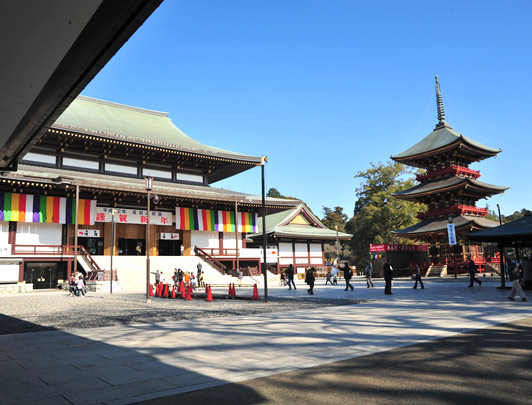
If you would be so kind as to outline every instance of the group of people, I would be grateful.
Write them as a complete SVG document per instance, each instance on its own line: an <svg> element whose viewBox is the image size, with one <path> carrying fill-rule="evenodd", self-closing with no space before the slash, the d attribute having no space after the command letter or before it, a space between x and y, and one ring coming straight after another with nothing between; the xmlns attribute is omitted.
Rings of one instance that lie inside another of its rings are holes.
<svg viewBox="0 0 532 405"><path fill-rule="evenodd" d="M198 262L196 276L191 270L190 272L184 271L179 268L175 268L173 276L171 278L175 286L182 282L187 286L191 286L193 290L199 287L205 287L204 274L202 267L201 262ZM164 276L162 271L157 270L154 274L155 276L155 283L157 287L160 284L165 284L166 280Z"/></svg>
<svg viewBox="0 0 532 405"><path fill-rule="evenodd" d="M75 274L71 274L69 281L69 296L85 296L86 292L84 276L82 272L78 272Z"/></svg>

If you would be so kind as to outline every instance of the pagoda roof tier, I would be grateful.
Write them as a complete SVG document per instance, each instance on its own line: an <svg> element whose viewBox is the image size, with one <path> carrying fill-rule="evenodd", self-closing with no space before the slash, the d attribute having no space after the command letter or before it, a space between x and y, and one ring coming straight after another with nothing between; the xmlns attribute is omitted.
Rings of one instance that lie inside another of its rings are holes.
<svg viewBox="0 0 532 405"><path fill-rule="evenodd" d="M20 192L37 194L45 191L50 195L60 193L64 194L67 189L73 190L73 185L79 185L82 198L96 198L99 204L112 206L115 201L124 207L129 206L144 206L146 202L145 179L131 178L92 173L84 173L63 169L47 168L38 172L34 166L20 164L17 172L3 173L0 183L12 181L12 187L20 188ZM199 208L207 208L211 205L226 205L231 209L237 201L239 206L254 209L262 205L262 197L209 186L173 183L154 181L152 193L160 196L159 208L172 209L181 201ZM276 210L289 208L302 204L301 200L293 200L267 197L265 202L268 209Z"/></svg>
<svg viewBox="0 0 532 405"><path fill-rule="evenodd" d="M417 199L436 194L447 192L452 192L463 189L467 189L470 193L472 191L478 195L482 195L480 198L502 193L509 188L498 186L488 184L469 177L454 176L449 178L431 181L417 185L409 189L394 193L393 196L403 199Z"/></svg>
<svg viewBox="0 0 532 405"><path fill-rule="evenodd" d="M154 148L160 148L214 158L229 159L236 162L247 163L245 170L263 162L261 157L246 155L221 149L203 144L191 138L174 125L167 113L138 108L82 96L78 96L56 121L52 126L52 129L61 130L112 140L118 142L129 142Z"/></svg>
<svg viewBox="0 0 532 405"><path fill-rule="evenodd" d="M323 225L319 219L315 216L305 204L301 204L296 207L283 211L268 215L265 217L267 235L273 235L280 238L295 238L321 240L350 240L352 235L330 229ZM248 238L260 240L263 236L262 231L262 219L258 220L258 233L248 235Z"/></svg>
<svg viewBox="0 0 532 405"><path fill-rule="evenodd" d="M426 235L437 233L447 233L448 218L440 219L427 220L420 222L410 227L397 231L393 231L393 233L401 236L414 237L419 238ZM453 223L457 232L467 231L468 232L492 228L499 225L499 223L483 217L478 217L461 215L453 218Z"/></svg>
<svg viewBox="0 0 532 405"><path fill-rule="evenodd" d="M471 162L480 160L495 156L502 151L499 149L491 148L473 140L453 130L446 121L437 125L433 132L416 144L400 154L390 157L395 161L412 166L423 168L428 168L430 164L430 157L459 149L462 158Z"/></svg>

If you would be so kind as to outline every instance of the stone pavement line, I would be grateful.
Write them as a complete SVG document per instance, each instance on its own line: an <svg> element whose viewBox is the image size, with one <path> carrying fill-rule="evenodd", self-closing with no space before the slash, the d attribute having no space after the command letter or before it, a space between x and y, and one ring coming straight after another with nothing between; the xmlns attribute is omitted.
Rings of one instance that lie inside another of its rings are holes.
<svg viewBox="0 0 532 405"><path fill-rule="evenodd" d="M433 292L429 298L405 290L402 297L347 306L288 312L148 324L138 324L79 330L42 332L0 336L0 382L3 386L0 403L5 404L35 401L57 403L69 401L76 404L106 403L119 404L162 397L233 382L237 382L356 357L427 341L530 316L530 306L503 301L504 295L488 290L447 294L444 288ZM322 294L335 294L331 289Z"/></svg>

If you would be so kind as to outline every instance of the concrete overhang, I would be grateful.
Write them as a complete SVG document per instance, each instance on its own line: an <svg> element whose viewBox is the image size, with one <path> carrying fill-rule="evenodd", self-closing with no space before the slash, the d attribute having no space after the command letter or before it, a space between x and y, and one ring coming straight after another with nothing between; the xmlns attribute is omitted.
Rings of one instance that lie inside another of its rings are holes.
<svg viewBox="0 0 532 405"><path fill-rule="evenodd" d="M74 99L160 4L162 0L23 0L16 1L1 0L0 25L0 53L2 62L0 66L0 171L16 170L17 162L38 140Z"/></svg>

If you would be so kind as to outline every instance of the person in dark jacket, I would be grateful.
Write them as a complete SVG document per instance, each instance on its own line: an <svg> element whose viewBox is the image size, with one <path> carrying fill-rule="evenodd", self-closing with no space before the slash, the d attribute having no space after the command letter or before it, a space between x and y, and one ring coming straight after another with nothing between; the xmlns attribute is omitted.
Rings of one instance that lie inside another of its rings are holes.
<svg viewBox="0 0 532 405"><path fill-rule="evenodd" d="M420 284L421 289L424 289L424 286L421 277L421 269L419 264L420 263L416 264L415 277L415 283L413 287L413 289L417 289L418 281Z"/></svg>
<svg viewBox="0 0 532 405"><path fill-rule="evenodd" d="M351 268L349 267L348 262L344 262L344 270L343 268L345 283L346 281L346 286L345 291L348 291L348 287L349 289L350 287L352 292L354 290L354 288L350 283L350 281L353 276L353 272Z"/></svg>
<svg viewBox="0 0 532 405"><path fill-rule="evenodd" d="M308 294L313 295L313 290L315 281L315 277L314 273L315 269L313 268L308 268L306 272L306 276L305 281L309 286Z"/></svg>
<svg viewBox="0 0 532 405"><path fill-rule="evenodd" d="M295 290L296 288L294 281L294 269L291 263L288 268L287 268L285 272L288 284L289 290L291 290L291 283L293 286Z"/></svg>
<svg viewBox="0 0 532 405"><path fill-rule="evenodd" d="M390 295L394 293L391 292L391 287L393 276L393 269L388 260L387 258L386 260L383 267L383 268L385 283L385 287L384 294Z"/></svg>
<svg viewBox="0 0 532 405"><path fill-rule="evenodd" d="M510 280L512 283L512 289L508 297L511 301L515 300L515 295L518 294L523 302L526 302L527 300L525 293L524 293L520 284L521 275L516 261L513 252L509 252L507 256L507 261L508 273Z"/></svg>
<svg viewBox="0 0 532 405"><path fill-rule="evenodd" d="M470 279L470 283L467 287L473 287L475 281L479 284L479 288L481 286L482 282L475 277L477 267L471 257L471 256L468 257L468 261L467 268L469 273Z"/></svg>

